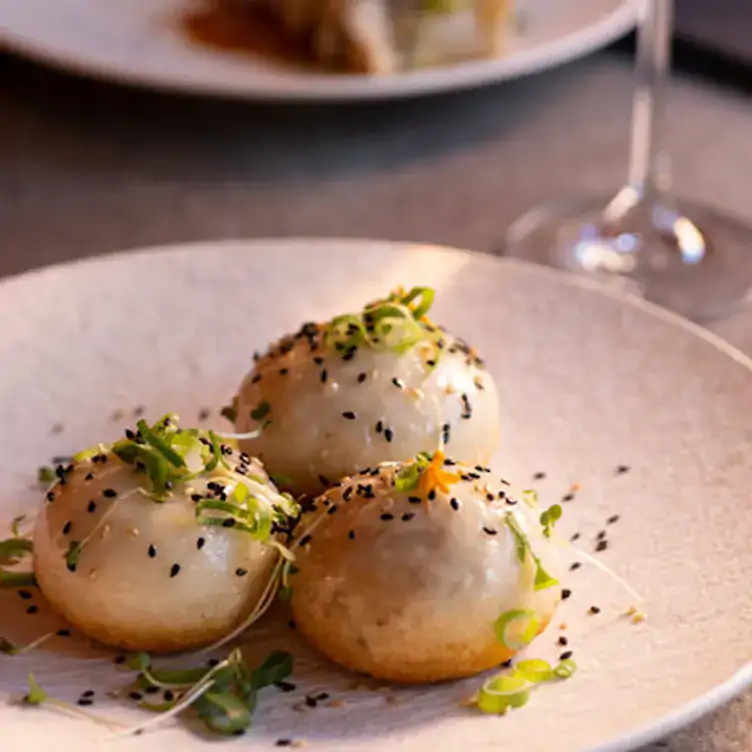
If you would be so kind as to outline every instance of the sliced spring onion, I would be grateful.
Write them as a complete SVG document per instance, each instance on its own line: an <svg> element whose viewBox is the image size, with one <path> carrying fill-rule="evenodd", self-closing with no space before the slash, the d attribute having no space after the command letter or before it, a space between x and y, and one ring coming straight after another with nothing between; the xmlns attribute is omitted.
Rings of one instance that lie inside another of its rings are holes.
<svg viewBox="0 0 752 752"><path fill-rule="evenodd" d="M52 483L57 480L57 476L55 472L54 468L47 466L39 466L37 473L38 482L40 483L47 484Z"/></svg>
<svg viewBox="0 0 752 752"><path fill-rule="evenodd" d="M538 493L533 489L527 489L522 491L522 501L526 504L532 509L536 508L538 504Z"/></svg>
<svg viewBox="0 0 752 752"><path fill-rule="evenodd" d="M27 553L33 552L33 545L30 539L15 537L0 542L0 560L17 560L21 558Z"/></svg>
<svg viewBox="0 0 752 752"><path fill-rule="evenodd" d="M501 615L494 624L494 628L498 641L510 650L518 651L530 644L540 631L541 623L533 611L518 609L508 611Z"/></svg>

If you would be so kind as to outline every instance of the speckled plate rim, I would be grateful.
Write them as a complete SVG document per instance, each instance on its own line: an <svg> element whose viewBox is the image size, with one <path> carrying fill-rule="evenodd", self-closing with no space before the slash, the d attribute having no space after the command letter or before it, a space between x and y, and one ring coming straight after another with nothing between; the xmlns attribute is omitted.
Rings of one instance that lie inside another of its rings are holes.
<svg viewBox="0 0 752 752"><path fill-rule="evenodd" d="M639 0L621 0L621 5L608 16L577 31L538 47L523 51L507 59L468 62L445 68L438 68L401 75L371 78L364 76L341 76L332 84L331 77L317 76L301 77L301 85L276 91L268 87L255 88L227 82L214 88L155 71L147 76L114 64L100 62L94 64L83 56L52 51L42 44L0 26L0 51L4 51L79 77L135 88L154 90L163 94L199 95L222 99L247 99L274 102L333 102L387 100L438 94L483 87L540 72L565 64L604 48L634 29L637 21Z"/></svg>
<svg viewBox="0 0 752 752"><path fill-rule="evenodd" d="M442 245L368 238L300 237L284 238L229 238L215 241L207 240L151 246L109 252L93 258L81 258L28 271L0 280L0 296L9 286L33 284L35 279L64 271L73 274L77 268L106 268L114 264L128 264L132 259L183 252L210 252L218 247L236 252L273 251L275 247L300 245L310 254L332 245L403 247L444 255L467 257L490 264L515 269L518 273L551 281L566 287L583 289L640 311L702 340L730 358L732 362L752 372L752 359L718 335L664 308L631 294L575 274L508 258ZM610 741L581 752L631 752L680 730L723 706L752 687L752 659L724 682L656 721L639 727Z"/></svg>

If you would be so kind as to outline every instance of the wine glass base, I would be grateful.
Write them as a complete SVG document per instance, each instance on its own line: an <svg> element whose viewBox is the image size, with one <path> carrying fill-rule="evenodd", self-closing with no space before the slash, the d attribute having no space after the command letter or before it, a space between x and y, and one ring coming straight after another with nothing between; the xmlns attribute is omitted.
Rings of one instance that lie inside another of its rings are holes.
<svg viewBox="0 0 752 752"><path fill-rule="evenodd" d="M607 219L606 207L613 207L615 202L612 194L604 197L563 202L538 207L517 220L510 228L505 238L505 255L585 275L637 295L700 323L706 323L729 316L746 298L752 286L752 228L715 208L685 201L636 205L615 219Z"/></svg>

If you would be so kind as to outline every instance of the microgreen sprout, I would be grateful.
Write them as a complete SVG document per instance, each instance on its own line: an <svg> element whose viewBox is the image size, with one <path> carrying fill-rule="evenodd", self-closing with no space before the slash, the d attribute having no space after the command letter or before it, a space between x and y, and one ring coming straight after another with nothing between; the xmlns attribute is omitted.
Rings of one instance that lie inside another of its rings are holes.
<svg viewBox="0 0 752 752"><path fill-rule="evenodd" d="M538 504L538 493L533 489L527 489L522 491L522 501L526 504L532 509L536 508Z"/></svg>
<svg viewBox="0 0 752 752"><path fill-rule="evenodd" d="M18 527L22 518L16 518L11 528L14 537L0 541L0 563L12 567L16 565L33 552L33 544L31 540L24 537L20 537ZM33 572L10 569L0 565L0 588L12 588L33 587L37 585Z"/></svg>
<svg viewBox="0 0 752 752"><path fill-rule="evenodd" d="M390 350L402 355L421 341L431 345L431 362L435 364L441 352L441 348L436 343L441 337L425 318L433 303L435 292L429 287L414 287L407 294L400 288L386 298L369 303L358 313L350 313L337 316L326 325L325 334L327 345L339 353L345 354L360 346Z"/></svg>
<svg viewBox="0 0 752 752"><path fill-rule="evenodd" d="M54 482L57 480L57 476L53 467L47 466L39 466L37 473L37 479L40 484L49 484Z"/></svg>
<svg viewBox="0 0 752 752"><path fill-rule="evenodd" d="M550 538L554 527L556 523L562 516L562 506L555 504L540 514L540 523L543 528L543 533L545 537Z"/></svg>
<svg viewBox="0 0 752 752"><path fill-rule="evenodd" d="M545 589L558 585L558 580L548 573L545 569L540 559L532 549L529 539L522 529L513 512L508 512L505 516L505 523L515 539L517 555L521 563L524 563L529 554L535 566L535 572L534 587L536 591Z"/></svg>

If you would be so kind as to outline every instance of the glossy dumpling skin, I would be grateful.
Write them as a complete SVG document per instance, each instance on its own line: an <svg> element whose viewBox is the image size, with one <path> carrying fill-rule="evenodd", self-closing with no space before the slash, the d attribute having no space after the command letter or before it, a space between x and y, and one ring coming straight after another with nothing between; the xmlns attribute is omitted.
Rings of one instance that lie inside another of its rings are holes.
<svg viewBox="0 0 752 752"><path fill-rule="evenodd" d="M443 445L457 459L486 465L495 450L499 436L499 401L493 378L469 345L429 323L421 322L417 341L406 350L366 344L343 350L331 345L326 324L306 324L297 333L274 344L242 382L235 402L238 432L251 431L268 421L258 437L239 441L242 449L261 458L271 474L289 479L288 489L297 494L315 495L337 479L387 460L403 460Z"/></svg>
<svg viewBox="0 0 752 752"><path fill-rule="evenodd" d="M522 610L534 617L535 633L542 631L555 613L561 594L555 575L558 558L552 542L542 534L537 512L509 497L509 488L487 472L467 466L449 465L442 470L459 472L467 480L451 481L443 488L435 485L403 492L393 486L395 466L384 465L376 476L370 474L349 479L317 500L315 510L303 516L296 556L296 573L290 578L293 615L298 629L332 660L346 667L381 679L412 683L431 682L468 676L500 664L513 656L519 645L506 645L498 640L494 625L502 614ZM517 530L523 531L531 547L521 561L517 539L506 522L507 515L513 515ZM530 550L544 568L542 580ZM536 576L545 587L536 590Z"/></svg>
<svg viewBox="0 0 752 752"><path fill-rule="evenodd" d="M204 646L222 637L243 621L257 605L278 557L278 550L266 542L233 527L201 524L197 519L197 498L208 500L233 499L234 488L252 475L259 483L248 481L256 492L286 505L258 462L225 446L222 460L228 464L174 486L165 499L156 502L142 491L149 486L143 476L108 450L68 467L60 483L50 490L37 519L34 532L34 569L40 588L53 607L91 639L130 650L168 652ZM84 544L73 562L68 555L72 545ZM208 510L207 515L226 515Z"/></svg>

